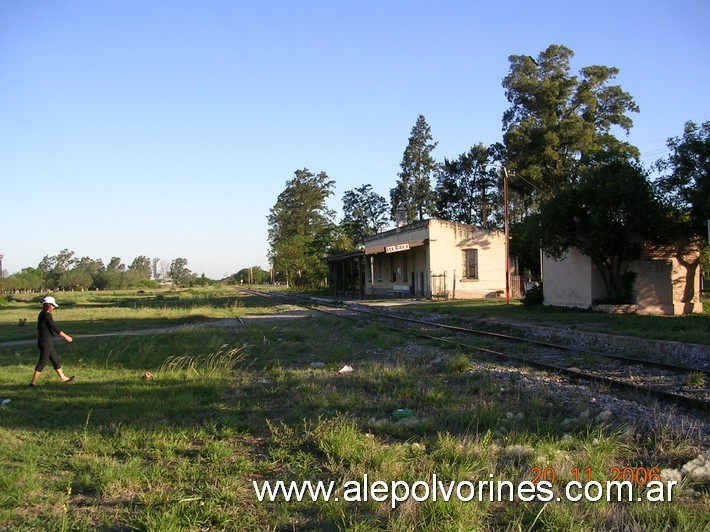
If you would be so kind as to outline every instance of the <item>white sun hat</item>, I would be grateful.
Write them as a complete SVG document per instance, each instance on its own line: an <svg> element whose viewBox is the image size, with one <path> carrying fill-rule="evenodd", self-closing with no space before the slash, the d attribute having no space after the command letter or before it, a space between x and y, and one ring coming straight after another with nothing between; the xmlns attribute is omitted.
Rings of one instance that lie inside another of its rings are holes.
<svg viewBox="0 0 710 532"><path fill-rule="evenodd" d="M43 298L42 303L45 304L51 304L54 308L58 307L58 305L56 302L55 298L52 296L47 296Z"/></svg>

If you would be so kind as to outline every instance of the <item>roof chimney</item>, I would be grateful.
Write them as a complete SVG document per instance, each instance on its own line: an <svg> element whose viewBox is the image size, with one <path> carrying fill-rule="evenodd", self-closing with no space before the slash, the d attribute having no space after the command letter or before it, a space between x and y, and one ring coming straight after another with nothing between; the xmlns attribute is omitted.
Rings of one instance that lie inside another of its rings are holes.
<svg viewBox="0 0 710 532"><path fill-rule="evenodd" d="M407 210L403 205L399 205L395 212L395 218L396 228L400 228L407 224Z"/></svg>

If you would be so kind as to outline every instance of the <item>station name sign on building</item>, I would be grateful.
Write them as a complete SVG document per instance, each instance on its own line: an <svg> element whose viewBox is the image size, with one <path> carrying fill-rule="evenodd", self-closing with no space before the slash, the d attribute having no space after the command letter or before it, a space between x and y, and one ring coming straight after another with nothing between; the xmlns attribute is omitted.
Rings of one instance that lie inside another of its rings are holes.
<svg viewBox="0 0 710 532"><path fill-rule="evenodd" d="M399 244L385 247L385 252L388 253L392 253L409 250L410 248L410 244L408 243L401 243L403 244Z"/></svg>

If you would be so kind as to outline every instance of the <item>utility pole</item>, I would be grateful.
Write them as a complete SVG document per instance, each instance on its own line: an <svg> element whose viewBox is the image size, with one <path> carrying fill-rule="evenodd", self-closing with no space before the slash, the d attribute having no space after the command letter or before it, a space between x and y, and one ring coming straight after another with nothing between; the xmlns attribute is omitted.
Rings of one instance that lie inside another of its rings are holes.
<svg viewBox="0 0 710 532"><path fill-rule="evenodd" d="M503 175L504 217L505 258L505 294L506 304L510 304L510 257L509 246L510 242L509 235L509 222L508 199L508 188L509 174L507 169L503 164L493 166L500 166ZM481 164L480 168L485 169Z"/></svg>
<svg viewBox="0 0 710 532"><path fill-rule="evenodd" d="M508 181L509 177L508 172L505 166L501 165L504 177L504 221L505 243L505 292L506 304L510 304L510 268L509 245L509 224L508 201Z"/></svg>

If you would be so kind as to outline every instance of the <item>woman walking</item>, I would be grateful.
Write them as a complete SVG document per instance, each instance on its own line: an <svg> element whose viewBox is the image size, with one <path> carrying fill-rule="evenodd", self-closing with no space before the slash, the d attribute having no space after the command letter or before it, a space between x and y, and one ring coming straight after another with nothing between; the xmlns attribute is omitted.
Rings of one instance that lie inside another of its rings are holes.
<svg viewBox="0 0 710 532"><path fill-rule="evenodd" d="M29 386L34 387L38 385L37 381L41 373L50 360L61 381L65 383L72 381L74 376L68 377L63 373L61 362L54 348L53 339L55 333L69 343L73 342L73 338L59 329L52 316L54 309L58 307L55 298L51 296L47 296L42 300L43 306L43 310L39 313L37 325L38 335L38 340L37 344L40 352L40 356Z"/></svg>

